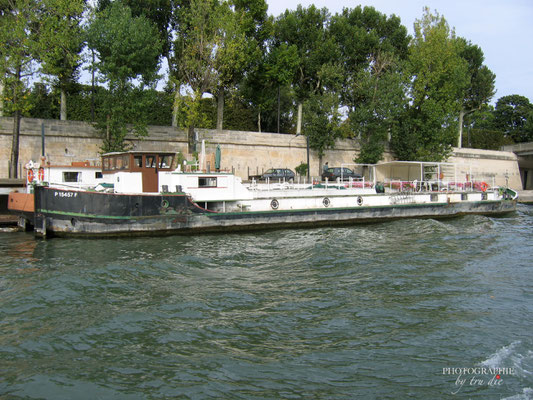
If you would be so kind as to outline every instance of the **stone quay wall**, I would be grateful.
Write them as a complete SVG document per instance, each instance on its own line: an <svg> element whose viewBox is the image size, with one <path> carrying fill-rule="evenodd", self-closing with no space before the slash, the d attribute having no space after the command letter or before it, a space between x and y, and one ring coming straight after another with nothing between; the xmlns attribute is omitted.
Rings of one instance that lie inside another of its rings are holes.
<svg viewBox="0 0 533 400"><path fill-rule="evenodd" d="M245 179L250 175L257 175L273 167L293 169L307 160L306 137L286 134L196 129L197 151L201 149L201 142L205 141L206 153L214 153L217 145L221 147L221 167ZM102 140L98 133L91 124L77 121L66 121L23 118L21 122L19 150L19 176L25 176L24 165L30 160L39 162L42 151L42 126L44 126L46 160L55 165L68 165L76 161L88 161L94 165L99 165ZM482 175L495 180L497 185L508 185L513 188L520 189L521 185L517 159L515 153L470 149L456 149L448 161L471 166L478 177ZM131 136L126 139L132 150L181 152L189 161L191 157L187 152L187 131L169 126L149 126L149 136L142 139ZM336 142L334 149L325 151L322 163L329 162L330 167L351 164L358 153L358 146L355 140L343 139ZM12 138L13 119L8 117L0 117L0 179L8 177ZM310 154L311 176L320 176L319 156L311 149ZM385 153L385 161L393 160L391 153Z"/></svg>

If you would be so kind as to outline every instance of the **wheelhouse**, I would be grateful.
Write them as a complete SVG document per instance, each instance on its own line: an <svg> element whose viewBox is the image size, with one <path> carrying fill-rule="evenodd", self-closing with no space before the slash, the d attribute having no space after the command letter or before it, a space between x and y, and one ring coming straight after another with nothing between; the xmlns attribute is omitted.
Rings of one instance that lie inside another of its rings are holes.
<svg viewBox="0 0 533 400"><path fill-rule="evenodd" d="M159 192L159 176L158 172L163 171L171 171L174 163L175 154L167 152L155 152L131 151L129 152L121 152L107 153L102 156L102 172L104 175L109 174L115 174L119 172L123 172L140 173L142 177L142 192Z"/></svg>

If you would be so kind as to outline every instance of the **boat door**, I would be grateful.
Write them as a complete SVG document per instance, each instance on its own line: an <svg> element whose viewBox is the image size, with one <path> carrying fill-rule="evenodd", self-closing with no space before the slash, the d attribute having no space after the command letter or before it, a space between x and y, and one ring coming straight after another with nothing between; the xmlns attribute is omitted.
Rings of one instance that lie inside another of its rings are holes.
<svg viewBox="0 0 533 400"><path fill-rule="evenodd" d="M142 156L142 180L143 192L158 192L158 172L157 168L158 162L156 154L147 154Z"/></svg>

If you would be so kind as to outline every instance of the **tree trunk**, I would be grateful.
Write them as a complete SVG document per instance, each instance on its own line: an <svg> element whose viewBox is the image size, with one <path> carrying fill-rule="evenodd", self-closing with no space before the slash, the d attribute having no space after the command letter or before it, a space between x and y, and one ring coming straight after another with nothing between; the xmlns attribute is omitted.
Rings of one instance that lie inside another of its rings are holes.
<svg viewBox="0 0 533 400"><path fill-rule="evenodd" d="M260 134L261 130L261 111L259 111L258 114L258 131Z"/></svg>
<svg viewBox="0 0 533 400"><path fill-rule="evenodd" d="M11 161L9 171L9 178L18 178L19 147L20 131L20 122L21 116L19 108L18 99L18 88L21 78L21 67L20 65L16 67L15 81L13 87L13 103L15 107L14 115L13 120L13 131L11 151Z"/></svg>
<svg viewBox="0 0 533 400"><path fill-rule="evenodd" d="M281 109L280 98L281 97L280 92L280 85L278 85L278 96L277 100L278 104L277 111L277 133L280 133L280 113Z"/></svg>
<svg viewBox="0 0 533 400"><path fill-rule="evenodd" d="M221 88L218 93L217 100L217 122L216 129L218 130L222 130L223 128L223 121L224 101L224 89Z"/></svg>
<svg viewBox="0 0 533 400"><path fill-rule="evenodd" d="M173 105L172 118L172 127L177 127L178 125L178 119L177 121L178 116L180 100L180 89L179 85L176 85L175 89L175 93Z"/></svg>
<svg viewBox="0 0 533 400"><path fill-rule="evenodd" d="M192 154L196 151L195 134L194 130L194 126L190 125L188 128L188 154Z"/></svg>
<svg viewBox="0 0 533 400"><path fill-rule="evenodd" d="M3 102L4 96L4 82L0 78L0 117L3 117L4 115L4 110L3 112L4 104L4 100ZM1 78L3 79L3 77Z"/></svg>
<svg viewBox="0 0 533 400"><path fill-rule="evenodd" d="M91 72L92 76L91 85L91 122L95 122L95 66L94 68L95 62L95 55L94 50L91 50L92 54L92 59Z"/></svg>
<svg viewBox="0 0 533 400"><path fill-rule="evenodd" d="M61 88L61 94L60 113L60 120L62 121L66 121L67 119L67 98L65 89L62 86Z"/></svg>
<svg viewBox="0 0 533 400"><path fill-rule="evenodd" d="M296 133L297 135L301 134L302 116L302 114L303 104L301 103L298 104L297 121L297 129Z"/></svg>
<svg viewBox="0 0 533 400"><path fill-rule="evenodd" d="M9 177L14 179L18 178L18 173L19 151L20 126L21 114L20 116L20 112L17 108L14 113L13 122L13 132L11 154L11 160L9 173Z"/></svg>
<svg viewBox="0 0 533 400"><path fill-rule="evenodd" d="M462 148L462 144L463 128L463 122L465 113L464 110L461 109L461 110L459 114L459 129L458 146L456 147L461 148Z"/></svg>

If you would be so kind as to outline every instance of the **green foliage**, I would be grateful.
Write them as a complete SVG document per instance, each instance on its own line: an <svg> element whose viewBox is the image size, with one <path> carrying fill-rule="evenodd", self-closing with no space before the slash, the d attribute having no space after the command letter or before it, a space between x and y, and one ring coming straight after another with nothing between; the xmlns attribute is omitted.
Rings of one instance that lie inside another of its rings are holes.
<svg viewBox="0 0 533 400"><path fill-rule="evenodd" d="M400 119L398 128L393 131L391 145L398 158L404 160L439 161L446 159L457 139L456 117L461 109L465 91L468 86L468 63L461 56L464 49L464 42L457 39L444 18L438 15L432 15L426 7L423 19L415 21L415 36L410 47L408 70L412 78L409 90L409 101L406 105L406 110Z"/></svg>
<svg viewBox="0 0 533 400"><path fill-rule="evenodd" d="M348 122L343 129L347 136L360 138L361 150L356 162L367 163L377 163L382 157L389 134L402 111L405 103L404 89L406 82L402 72L403 62L407 57L409 39L406 29L400 24L400 20L394 16L389 17L376 11L373 7L364 7L359 6L354 9L344 9L342 14L334 16L331 23L331 34L335 37L344 69L340 92L343 103L348 107Z"/></svg>
<svg viewBox="0 0 533 400"><path fill-rule="evenodd" d="M307 174L308 166L306 163L302 163L296 167L295 168L296 173L301 176L306 176Z"/></svg>
<svg viewBox="0 0 533 400"><path fill-rule="evenodd" d="M87 33L89 48L96 50L99 57L97 67L104 76L104 80L112 85L116 83L123 85L135 79L140 79L145 83L152 83L157 77L157 71L161 46L157 31L150 21L143 16L134 17L129 7L123 5L119 2L113 2L111 5L96 15L89 27Z"/></svg>
<svg viewBox="0 0 533 400"><path fill-rule="evenodd" d="M466 147L491 150L498 150L503 146L513 143L513 140L505 136L504 131L498 129L495 123L495 116L494 107L487 105L482 105L479 110L477 110L467 115L465 119L465 133L463 136L462 146Z"/></svg>
<svg viewBox="0 0 533 400"><path fill-rule="evenodd" d="M13 113L13 133L11 147L9 178L17 178L18 174L17 168L19 153L20 121L21 115L28 111L28 95L25 81L32 76L34 71L33 67L37 58L39 39L39 2L32 0L20 0L16 2L2 3L0 10L0 78L5 86L3 95L3 105L8 111Z"/></svg>
<svg viewBox="0 0 533 400"><path fill-rule="evenodd" d="M60 91L67 92L70 119L90 121L94 118L105 139L105 150L126 148L128 133L146 134L146 124L170 125L174 108L180 127L216 128L217 124L217 101L219 92L225 95L225 129L296 132L297 105L303 104L303 133L309 137L310 146L320 155L333 146L337 137L357 138L362 149L356 161L370 163L379 161L388 142L398 158L409 160L443 160L457 141L457 123L463 119L463 145L495 150L505 143L533 140L533 106L521 95L506 96L498 101L496 110L485 107L494 94L495 75L485 66L482 49L463 38L457 38L443 17L426 9L421 19L416 21L414 38L410 38L398 17L384 15L372 7L354 7L331 17L327 9L300 6L275 18L268 17L266 0L149 0L142 2L131 0L99 0L88 21L85 36L90 50L95 50L99 83L94 89L76 83L82 43L81 16L87 4L84 0L19 0L6 2L0 9L0 71L5 82L4 113L58 119ZM159 60L174 55L169 64L170 76L165 92L154 91ZM49 79L46 84L35 84L30 92L26 86L27 78L40 66ZM175 97L175 90L188 94ZM344 110L342 123L338 110Z"/></svg>
<svg viewBox="0 0 533 400"><path fill-rule="evenodd" d="M225 129L234 130L254 131L256 129L255 120L255 116L252 109L244 102L242 97L238 97L238 93L235 93L227 99L225 109L224 125Z"/></svg>
<svg viewBox="0 0 533 400"><path fill-rule="evenodd" d="M121 0L121 2L130 8L132 13L132 16L137 17L143 16L150 21L154 27L156 27L162 47L161 48L161 55L168 58L171 49L172 39L172 34L173 12L177 2L173 0L145 0L141 1L135 0Z"/></svg>
<svg viewBox="0 0 533 400"><path fill-rule="evenodd" d="M298 57L291 56L291 63L298 61L295 75L291 78L297 99L301 102L324 89L321 73L324 65L332 64L337 57L335 44L333 39L328 33L327 28L329 17L327 9L317 9L313 4L305 10L300 4L294 12L288 10L277 19L274 26L273 48L279 47L284 44L289 51L297 50Z"/></svg>
<svg viewBox="0 0 533 400"><path fill-rule="evenodd" d="M161 49L161 42L157 31L150 21L143 16L134 17L128 7L116 1L95 15L87 31L88 43L89 47L98 53L99 59L96 66L102 75L102 80L108 84L108 92L101 104L102 110L97 114L96 127L102 132L104 139L103 152L123 150L127 147L125 141L126 135L130 132L138 136L145 136L148 118L146 106L146 98L153 95L153 90L149 87L155 82ZM141 85L135 85L134 80L139 80ZM146 85L148 90L144 91Z"/></svg>
<svg viewBox="0 0 533 400"><path fill-rule="evenodd" d="M337 109L337 100L335 96L330 94L318 95L313 96L304 103L304 130L305 134L309 139L309 147L316 151L321 158L327 149L334 147L335 141L339 136L339 125L340 115Z"/></svg>
<svg viewBox="0 0 533 400"><path fill-rule="evenodd" d="M43 15L39 38L39 51L38 55L39 59L42 63L42 71L46 74L50 75L59 82L61 86L65 86L76 78L76 72L81 62L81 52L83 45L83 35L81 25L82 14L85 10L85 2L82 0L48 0L46 3L46 8L41 11Z"/></svg>
<svg viewBox="0 0 533 400"><path fill-rule="evenodd" d="M464 42L461 57L467 61L468 68L467 77L469 83L464 93L462 108L467 111L479 110L483 104L487 104L491 100L495 93L495 75L483 64L484 58L483 52L479 46L474 45L463 39L458 39Z"/></svg>
<svg viewBox="0 0 533 400"><path fill-rule="evenodd" d="M41 83L35 83L28 97L28 102L30 106L27 112L22 115L34 118L53 119L57 119L59 115L59 110L56 103L54 101L54 96L45 84Z"/></svg>
<svg viewBox="0 0 533 400"><path fill-rule="evenodd" d="M499 99L496 104L495 115L495 126L503 131L505 135L517 143L533 141L533 106L526 97L518 95L505 96Z"/></svg>
<svg viewBox="0 0 533 400"><path fill-rule="evenodd" d="M509 138L507 138L501 130L487 129L479 129L473 128L467 130L466 138L464 138L463 136L463 147L467 147L479 149L494 150L500 150L504 146L509 145L515 143ZM467 144L464 143L466 139Z"/></svg>

